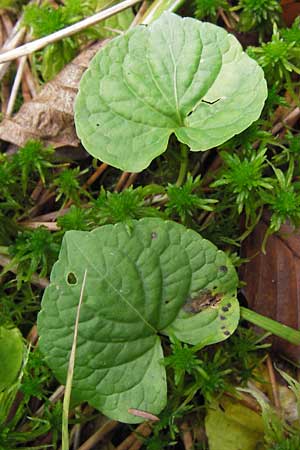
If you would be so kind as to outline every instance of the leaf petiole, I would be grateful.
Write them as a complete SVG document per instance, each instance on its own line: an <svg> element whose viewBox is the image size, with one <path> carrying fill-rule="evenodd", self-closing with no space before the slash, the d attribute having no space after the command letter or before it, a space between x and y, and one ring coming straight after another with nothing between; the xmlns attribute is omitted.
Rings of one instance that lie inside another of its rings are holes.
<svg viewBox="0 0 300 450"><path fill-rule="evenodd" d="M179 173L178 176L176 183L176 186L179 187L184 183L186 176L188 165L188 148L185 144L181 144L181 156L180 160L181 160Z"/></svg>
<svg viewBox="0 0 300 450"><path fill-rule="evenodd" d="M290 327L280 323L274 320L257 313L245 307L241 307L240 310L241 314L241 318L246 320L253 324L258 326L270 332L275 335L284 339L291 343L296 345L300 345L300 331L294 329Z"/></svg>

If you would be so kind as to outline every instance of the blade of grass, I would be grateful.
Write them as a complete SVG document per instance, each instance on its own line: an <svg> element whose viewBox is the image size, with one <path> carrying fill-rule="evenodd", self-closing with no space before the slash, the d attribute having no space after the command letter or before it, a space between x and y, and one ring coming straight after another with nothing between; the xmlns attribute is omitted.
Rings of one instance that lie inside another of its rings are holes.
<svg viewBox="0 0 300 450"><path fill-rule="evenodd" d="M151 6L149 8L139 23L148 24L152 22L158 18L163 12L167 11L172 12L177 10L185 1L186 0L155 0Z"/></svg>
<svg viewBox="0 0 300 450"><path fill-rule="evenodd" d="M70 36L98 23L103 20L108 18L140 2L142 0L126 0L121 3L99 12L94 15L89 17L70 26L55 32L49 35L33 41L17 48L0 54L0 63L4 63L22 56L25 56L43 48L49 44Z"/></svg>
<svg viewBox="0 0 300 450"><path fill-rule="evenodd" d="M83 280L81 288L80 297L77 309L75 323L73 341L70 355L69 362L65 391L63 404L62 427L62 450L69 450L69 443L68 422L69 410L71 393L73 378L74 368L75 364L76 348L77 341L80 311L83 299L83 295L86 282L87 272L87 268L84 273Z"/></svg>
<svg viewBox="0 0 300 450"><path fill-rule="evenodd" d="M253 324L258 326L268 331L277 336L282 338L291 343L296 345L300 345L300 331L296 330L292 328L267 317L261 315L245 307L240 307L241 314L241 318L246 320Z"/></svg>

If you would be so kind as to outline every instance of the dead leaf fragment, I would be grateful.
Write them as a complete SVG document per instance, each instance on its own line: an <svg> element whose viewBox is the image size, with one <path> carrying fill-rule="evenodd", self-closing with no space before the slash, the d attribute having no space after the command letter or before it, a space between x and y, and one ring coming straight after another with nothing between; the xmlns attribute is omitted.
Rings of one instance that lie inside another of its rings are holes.
<svg viewBox="0 0 300 450"><path fill-rule="evenodd" d="M230 399L223 398L220 403L210 407L206 416L205 421L206 434L208 438L210 450L261 450L264 448L263 441L263 435L264 431L263 422L261 416L243 405Z"/></svg>
<svg viewBox="0 0 300 450"><path fill-rule="evenodd" d="M30 139L39 139L55 148L66 146L78 147L79 143L74 127L73 108L74 100L77 93L79 82L91 59L95 54L107 41L102 41L94 44L83 51L71 62L52 80L44 85L39 94L34 97L31 101L24 103L17 114L12 118L5 118L0 125L0 139L17 145L22 146Z"/></svg>
<svg viewBox="0 0 300 450"><path fill-rule="evenodd" d="M256 227L253 232L245 241L242 248L242 256L251 259L251 260L242 267L241 276L246 285L243 289L246 299L250 308L263 315L271 318L296 329L300 329L300 232L294 232L290 225L286 225L282 226L280 232L269 237L266 247L266 254L264 255L261 251L262 242L268 227L268 220L267 215ZM300 346L293 345L282 339L274 337L272 337L273 349L299 362L300 360Z"/></svg>

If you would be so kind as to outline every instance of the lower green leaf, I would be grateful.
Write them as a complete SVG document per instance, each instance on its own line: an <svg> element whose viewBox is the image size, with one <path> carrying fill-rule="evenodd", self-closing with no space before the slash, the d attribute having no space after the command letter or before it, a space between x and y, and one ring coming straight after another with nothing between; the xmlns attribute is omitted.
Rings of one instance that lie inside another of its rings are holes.
<svg viewBox="0 0 300 450"><path fill-rule="evenodd" d="M123 422L135 423L143 420L130 414L128 409L139 409L158 415L166 403L166 378L165 369L161 362L163 355L158 334L167 332L174 324L177 336L185 342L212 343L223 339L233 332L238 320L238 307L235 299L231 297L237 286L237 275L227 255L196 233L176 223L156 218L148 218L133 222L130 226L124 224L106 225L91 232L69 231L65 234L59 258L52 270L50 284L44 295L38 321L41 349L60 382L65 383L69 358L73 340L75 318L84 272L88 270L80 314L72 393L75 401L87 401L108 416ZM213 294L214 301L202 305L193 317L183 318L184 309L190 308L197 298ZM221 317L222 308L228 308L226 315L226 335ZM180 323L183 319L188 325L189 332L185 334ZM203 334L194 328L203 327Z"/></svg>

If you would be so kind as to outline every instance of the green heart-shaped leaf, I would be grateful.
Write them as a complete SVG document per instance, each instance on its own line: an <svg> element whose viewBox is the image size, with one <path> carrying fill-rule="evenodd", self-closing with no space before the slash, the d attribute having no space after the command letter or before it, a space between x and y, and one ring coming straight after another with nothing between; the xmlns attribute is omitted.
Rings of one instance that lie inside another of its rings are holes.
<svg viewBox="0 0 300 450"><path fill-rule="evenodd" d="M40 347L58 379L65 384L69 357L73 339L75 318L84 273L87 269L87 275L80 315L73 385L73 397L79 401L87 401L108 416L121 421L134 423L141 421L127 412L129 408L142 409L157 415L166 405L166 382L165 369L161 362L163 355L158 333L168 333L168 328L177 318L179 311L202 292L216 292L229 295L235 292L237 285L237 275L226 254L196 233L174 222L148 218L133 222L130 227L123 224L107 225L90 232L70 231L65 234L58 262L53 267L50 286L45 291L38 320ZM219 323L215 321L215 313L219 306L215 304L213 317L206 319L206 324L212 323L212 331L218 336ZM217 340L227 338L222 332ZM228 314L237 314L233 307ZM201 316L206 310L193 316Z"/></svg>
<svg viewBox="0 0 300 450"><path fill-rule="evenodd" d="M244 53L239 42L222 28L190 18L183 18L171 13L164 13L159 19L148 27L140 26L111 41L96 55L82 78L75 106L75 122L78 135L89 153L107 163L126 171L138 172L147 167L153 159L166 150L170 135L174 133L180 141L188 145L192 151L203 151L220 144L246 128L259 117L267 94L267 89L262 70L257 63Z"/></svg>

